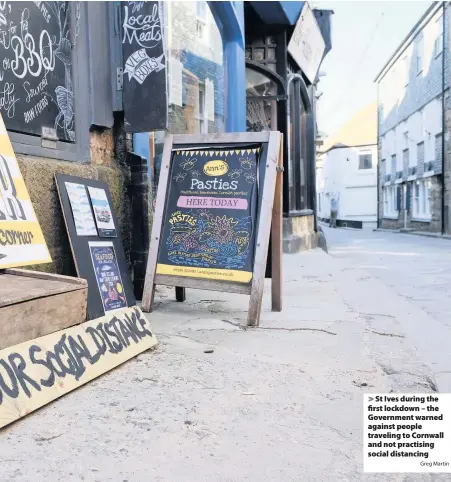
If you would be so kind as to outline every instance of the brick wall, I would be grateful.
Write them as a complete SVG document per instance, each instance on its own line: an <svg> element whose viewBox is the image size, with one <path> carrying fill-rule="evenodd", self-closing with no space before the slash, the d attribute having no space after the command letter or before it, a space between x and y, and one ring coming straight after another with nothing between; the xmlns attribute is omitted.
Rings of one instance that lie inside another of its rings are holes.
<svg viewBox="0 0 451 482"><path fill-rule="evenodd" d="M401 190L401 208L398 213L398 219L384 218L384 208L383 189L380 190L378 209L378 214L380 222L380 227L384 229L401 229L406 228L418 231L441 232L441 181L439 176L431 176L431 212L432 216L430 222L417 221L412 217L413 205L413 189L412 182L410 182L411 190L410 210L407 211L406 224L404 221L404 211L403 206L405 205L403 184L398 184ZM382 179L382 185L384 184Z"/></svg>

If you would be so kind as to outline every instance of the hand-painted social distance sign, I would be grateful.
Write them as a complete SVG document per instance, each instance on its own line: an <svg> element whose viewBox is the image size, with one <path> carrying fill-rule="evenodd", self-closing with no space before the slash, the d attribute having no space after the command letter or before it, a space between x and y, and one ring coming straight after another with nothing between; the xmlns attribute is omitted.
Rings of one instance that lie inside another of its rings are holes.
<svg viewBox="0 0 451 482"><path fill-rule="evenodd" d="M242 149L208 150L183 150L174 152L162 235L163 241L160 248L156 273L161 274L213 279L248 283L252 277L257 205L257 159L261 147L251 147Z"/></svg>
<svg viewBox="0 0 451 482"><path fill-rule="evenodd" d="M137 306L130 308L125 308L118 311L73 327L13 346L0 351L0 364L2 368L2 384L0 384L0 427L7 425L86 383L155 345L157 341L151 330L150 323Z"/></svg>
<svg viewBox="0 0 451 482"><path fill-rule="evenodd" d="M38 221L34 211L10 141L1 114L0 116L0 269L45 263L52 261Z"/></svg>

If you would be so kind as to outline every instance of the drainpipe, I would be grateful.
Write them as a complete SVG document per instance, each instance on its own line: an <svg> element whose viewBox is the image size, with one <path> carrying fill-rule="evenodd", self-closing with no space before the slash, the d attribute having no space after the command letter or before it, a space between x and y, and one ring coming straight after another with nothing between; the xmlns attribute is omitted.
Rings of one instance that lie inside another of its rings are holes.
<svg viewBox="0 0 451 482"><path fill-rule="evenodd" d="M441 176L441 228L442 234L445 234L446 229L445 210L445 139L446 127L445 104L445 66L446 44L445 40L446 36L446 22L445 20L446 10L445 6L446 2L442 2L443 11L442 15L443 29L443 35L442 42L443 40L442 50L442 158L441 167L442 171Z"/></svg>
<svg viewBox="0 0 451 482"><path fill-rule="evenodd" d="M131 176L130 193L132 208L132 246L130 255L132 266L134 293L137 300L142 300L147 260L149 249L149 189L148 168L146 159L132 152L128 152L126 158L127 164L130 168Z"/></svg>
<svg viewBox="0 0 451 482"><path fill-rule="evenodd" d="M380 131L379 127L381 119L380 120L379 97L379 83L377 86L377 170L376 168L377 174L377 203L376 207L377 223L377 229L380 229L380 191L381 186L380 185L380 158L379 151L380 153L379 145L380 139L379 137ZM385 164L388 165L388 159Z"/></svg>

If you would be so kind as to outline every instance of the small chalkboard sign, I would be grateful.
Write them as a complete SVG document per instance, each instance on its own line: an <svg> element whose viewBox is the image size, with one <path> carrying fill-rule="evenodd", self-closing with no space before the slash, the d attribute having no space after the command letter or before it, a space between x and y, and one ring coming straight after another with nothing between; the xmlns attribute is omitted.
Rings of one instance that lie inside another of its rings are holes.
<svg viewBox="0 0 451 482"><path fill-rule="evenodd" d="M128 269L117 220L112 208L113 204L107 183L99 181L61 174L55 174L56 183L78 277L88 280L88 298L87 302L88 320L94 319L124 308L136 305L132 284L128 274Z"/></svg>
<svg viewBox="0 0 451 482"><path fill-rule="evenodd" d="M272 306L275 311L281 311L281 207L282 179L278 172L282 170L281 133L271 132L193 135L169 135L165 141L143 298L143 311L150 311L153 299L154 286L158 284L178 287L177 299L182 302L185 294L180 292L184 287L249 294L250 300L247 325L258 325L260 314L270 233L272 237Z"/></svg>
<svg viewBox="0 0 451 482"><path fill-rule="evenodd" d="M122 17L122 48L124 63L123 72L124 123L126 132L147 132L167 128L168 118L168 112L165 43L165 33L163 13L163 2L159 1L120 1Z"/></svg>

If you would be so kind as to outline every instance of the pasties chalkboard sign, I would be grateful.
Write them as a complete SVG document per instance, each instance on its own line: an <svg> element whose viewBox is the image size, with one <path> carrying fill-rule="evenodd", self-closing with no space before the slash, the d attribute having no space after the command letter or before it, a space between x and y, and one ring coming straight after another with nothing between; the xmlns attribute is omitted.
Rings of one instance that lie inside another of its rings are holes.
<svg viewBox="0 0 451 482"><path fill-rule="evenodd" d="M248 283L252 278L257 201L257 160L261 147L250 146L242 149L210 150L183 150L174 152L162 234L162 238L157 267L157 274L195 277Z"/></svg>
<svg viewBox="0 0 451 482"><path fill-rule="evenodd" d="M260 316L270 236L271 232L271 275L272 309L280 312L282 308L282 178L282 135L276 131L260 132L196 134L192 135L167 135L164 145L156 204L142 302L143 311L151 311L156 285L176 286L176 301L185 301L185 288L191 288L249 295L248 325L258 325Z"/></svg>

